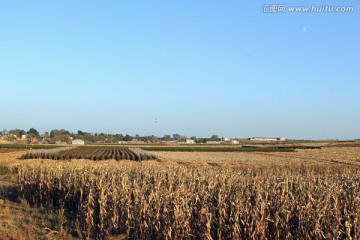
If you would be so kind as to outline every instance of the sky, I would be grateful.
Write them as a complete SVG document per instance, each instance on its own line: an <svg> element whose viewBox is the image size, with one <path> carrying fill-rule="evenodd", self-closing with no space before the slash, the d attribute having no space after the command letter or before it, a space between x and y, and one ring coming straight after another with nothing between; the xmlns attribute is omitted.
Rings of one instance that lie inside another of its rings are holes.
<svg viewBox="0 0 360 240"><path fill-rule="evenodd" d="M315 2L295 0L290 1L240 0L198 0L150 1L86 0L22 1L1 1L0 12L0 129L27 129L33 127L42 132L58 129L66 129L72 132L78 131L149 135L180 134L188 136L209 137L213 135L242 138L260 136L305 139L360 139L360 5L358 1L320 0ZM262 12L272 4L286 4L286 8L293 6L354 6L354 12L291 12L287 9L280 13Z"/></svg>

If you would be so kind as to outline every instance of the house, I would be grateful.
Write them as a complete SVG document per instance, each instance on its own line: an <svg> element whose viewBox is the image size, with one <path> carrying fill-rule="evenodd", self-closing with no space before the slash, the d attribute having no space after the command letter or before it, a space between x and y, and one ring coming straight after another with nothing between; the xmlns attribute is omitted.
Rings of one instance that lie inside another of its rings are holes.
<svg viewBox="0 0 360 240"><path fill-rule="evenodd" d="M239 141L234 139L228 138L223 138L223 143L232 144L239 144Z"/></svg>
<svg viewBox="0 0 360 240"><path fill-rule="evenodd" d="M33 137L32 137L28 140L30 144L38 144L39 142L37 138Z"/></svg>
<svg viewBox="0 0 360 240"><path fill-rule="evenodd" d="M72 144L75 145L84 145L85 143L83 140L79 139L74 139L76 140L72 140Z"/></svg>
<svg viewBox="0 0 360 240"><path fill-rule="evenodd" d="M186 139L186 144L195 144L195 140L191 139Z"/></svg>

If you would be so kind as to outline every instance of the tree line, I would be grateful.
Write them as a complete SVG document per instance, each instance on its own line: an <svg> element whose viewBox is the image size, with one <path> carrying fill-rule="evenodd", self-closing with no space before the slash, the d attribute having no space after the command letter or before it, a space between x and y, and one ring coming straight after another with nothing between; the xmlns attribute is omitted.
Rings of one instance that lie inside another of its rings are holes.
<svg viewBox="0 0 360 240"><path fill-rule="evenodd" d="M79 129L75 134L69 131L64 129L54 129L49 132L45 132L44 134L40 134L38 130L34 128L31 128L27 131L21 129L17 129L9 130L4 129L1 134L2 136L7 138L7 140L14 141L18 138L22 138L22 136L26 135L26 138L35 138L50 143L61 142L65 142L70 143L72 139L79 139L83 140L88 143L113 143L135 141L154 143L161 141L162 142L184 142L188 139L192 140L196 143L205 143L208 141L220 141L223 139L217 135L213 135L208 138L201 138L194 136L190 138L184 135L178 134L176 133L171 135L167 134L162 137L158 137L153 135L147 136L141 136L137 134L132 136L128 134L118 134L96 133L86 132Z"/></svg>

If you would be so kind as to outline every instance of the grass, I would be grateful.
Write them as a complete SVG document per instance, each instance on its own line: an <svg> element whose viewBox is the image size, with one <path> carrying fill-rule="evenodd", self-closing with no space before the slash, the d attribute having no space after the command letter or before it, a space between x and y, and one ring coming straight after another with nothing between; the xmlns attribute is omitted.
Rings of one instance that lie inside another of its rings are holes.
<svg viewBox="0 0 360 240"><path fill-rule="evenodd" d="M0 196L0 239L15 240L33 240L37 239L42 240L74 240L74 238L65 231L61 231L59 213L53 209L39 208L32 208L25 200L13 200L7 196ZM4 191L7 192L9 191L8 187L4 186L0 183L0 193Z"/></svg>

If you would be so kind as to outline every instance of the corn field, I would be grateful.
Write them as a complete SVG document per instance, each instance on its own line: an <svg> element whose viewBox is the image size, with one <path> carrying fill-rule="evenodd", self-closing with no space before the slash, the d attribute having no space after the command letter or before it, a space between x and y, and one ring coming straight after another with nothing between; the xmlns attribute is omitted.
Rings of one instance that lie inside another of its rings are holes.
<svg viewBox="0 0 360 240"><path fill-rule="evenodd" d="M146 160L155 159L155 155L149 154L143 150L135 148L117 147L67 147L66 149L58 151L55 149L45 151L37 152L30 152L22 155L21 159L42 159L63 160L78 159L101 160L107 160L111 159L118 160L130 160L139 161Z"/></svg>
<svg viewBox="0 0 360 240"><path fill-rule="evenodd" d="M32 205L53 207L64 210L67 221L67 226L74 235L82 239L107 239L111 236L126 235L128 239L360 239L360 170L348 168L344 169L330 167L281 167L230 169L211 167L198 168L151 162L140 163L125 161L122 165L100 163L84 166L66 162L52 166L28 166L19 169L20 195Z"/></svg>

